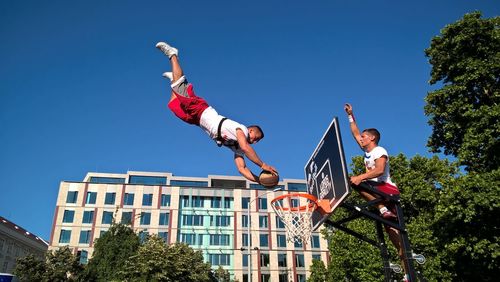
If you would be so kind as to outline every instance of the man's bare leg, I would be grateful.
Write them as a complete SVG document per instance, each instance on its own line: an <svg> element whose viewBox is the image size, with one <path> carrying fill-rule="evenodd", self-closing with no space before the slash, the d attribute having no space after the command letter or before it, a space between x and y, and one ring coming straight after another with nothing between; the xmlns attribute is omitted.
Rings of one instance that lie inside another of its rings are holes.
<svg viewBox="0 0 500 282"><path fill-rule="evenodd" d="M404 255L402 246L401 237L399 231L391 227L387 227L386 230L389 236L390 241L392 242L396 249L397 249L399 258L400 258L401 264L404 270L405 274L408 273L406 267L406 265L404 259Z"/></svg>
<svg viewBox="0 0 500 282"><path fill-rule="evenodd" d="M171 63L172 69L172 73L166 73L163 75L167 77L170 79L175 83L177 81L183 76L183 72L179 62L178 55L178 50L164 42L159 42L156 44L156 48L157 48L165 54L169 59ZM173 90L172 92L170 101L175 100L176 96Z"/></svg>

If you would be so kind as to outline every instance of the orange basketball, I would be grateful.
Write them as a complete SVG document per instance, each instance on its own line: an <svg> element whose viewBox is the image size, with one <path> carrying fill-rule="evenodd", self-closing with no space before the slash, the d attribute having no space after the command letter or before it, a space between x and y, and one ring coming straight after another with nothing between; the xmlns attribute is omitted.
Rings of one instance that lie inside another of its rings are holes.
<svg viewBox="0 0 500 282"><path fill-rule="evenodd" d="M260 184L266 187L270 187L269 188L273 187L277 185L279 181L279 175L273 175L271 172L263 170L260 174L259 176L259 180Z"/></svg>

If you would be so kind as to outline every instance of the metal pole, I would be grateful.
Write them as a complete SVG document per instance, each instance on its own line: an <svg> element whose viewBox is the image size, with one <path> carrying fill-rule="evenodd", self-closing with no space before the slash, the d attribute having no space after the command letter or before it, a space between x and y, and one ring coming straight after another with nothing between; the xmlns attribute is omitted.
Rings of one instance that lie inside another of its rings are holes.
<svg viewBox="0 0 500 282"><path fill-rule="evenodd" d="M248 222L247 227L248 251L247 253L248 257L248 282L252 282L252 271L251 267L252 263L251 251L252 247L251 232L251 221L250 214L251 204L260 197L259 196L258 194L253 200L249 202L247 209L247 214ZM267 194L275 192L280 191L284 188L280 187L267 192L261 196L266 196Z"/></svg>

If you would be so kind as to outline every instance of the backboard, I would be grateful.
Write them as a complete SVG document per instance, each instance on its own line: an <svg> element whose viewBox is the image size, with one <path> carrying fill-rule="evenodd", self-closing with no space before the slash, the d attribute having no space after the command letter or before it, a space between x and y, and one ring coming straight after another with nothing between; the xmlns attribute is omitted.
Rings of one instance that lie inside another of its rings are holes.
<svg viewBox="0 0 500 282"><path fill-rule="evenodd" d="M347 170L344 153L338 122L338 118L335 116L305 166L305 173L307 184L308 193L314 196L318 199L328 199L330 203L330 213L334 211L337 206L347 197L350 191ZM323 215L317 210L312 215L312 219L313 230L315 230L327 219L330 214Z"/></svg>

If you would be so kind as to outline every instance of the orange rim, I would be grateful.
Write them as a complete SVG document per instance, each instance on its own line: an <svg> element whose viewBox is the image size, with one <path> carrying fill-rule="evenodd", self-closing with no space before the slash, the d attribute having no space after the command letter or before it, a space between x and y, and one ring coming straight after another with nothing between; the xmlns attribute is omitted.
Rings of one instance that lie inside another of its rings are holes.
<svg viewBox="0 0 500 282"><path fill-rule="evenodd" d="M311 208L317 209L316 208L318 204L317 199L315 196L309 194L297 193L289 193L291 194L286 194L279 196L275 198L271 201L271 205L275 208L279 210L285 211L300 212L307 210L311 210ZM285 198L290 198L292 197L300 197L305 198L311 201L309 204L296 207L285 208L280 206L275 205L275 203Z"/></svg>

